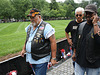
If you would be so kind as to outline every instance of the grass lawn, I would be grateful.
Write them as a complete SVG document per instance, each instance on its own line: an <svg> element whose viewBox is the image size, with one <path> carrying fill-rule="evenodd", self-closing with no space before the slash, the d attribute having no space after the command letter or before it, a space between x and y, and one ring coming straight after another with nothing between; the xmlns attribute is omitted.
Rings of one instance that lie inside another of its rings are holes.
<svg viewBox="0 0 100 75"><path fill-rule="evenodd" d="M31 22L15 22L13 23L0 23L0 57L5 56L5 55L15 53L21 51L25 41L26 37L25 27ZM71 20L55 20L51 21L45 21L51 24L54 29L55 27L56 34L55 32L56 39L62 38L65 37L65 28Z"/></svg>

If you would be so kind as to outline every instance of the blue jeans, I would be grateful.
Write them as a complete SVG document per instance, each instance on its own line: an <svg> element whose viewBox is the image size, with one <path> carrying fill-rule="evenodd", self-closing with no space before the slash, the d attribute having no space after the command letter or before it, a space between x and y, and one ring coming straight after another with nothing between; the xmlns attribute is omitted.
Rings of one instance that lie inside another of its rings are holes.
<svg viewBox="0 0 100 75"><path fill-rule="evenodd" d="M35 73L35 75L46 75L47 68L48 62L40 64L32 64L32 68Z"/></svg>
<svg viewBox="0 0 100 75"><path fill-rule="evenodd" d="M100 75L100 67L98 68L86 68L82 67L78 64L75 62L75 75L84 75L85 71L86 73L86 75Z"/></svg>

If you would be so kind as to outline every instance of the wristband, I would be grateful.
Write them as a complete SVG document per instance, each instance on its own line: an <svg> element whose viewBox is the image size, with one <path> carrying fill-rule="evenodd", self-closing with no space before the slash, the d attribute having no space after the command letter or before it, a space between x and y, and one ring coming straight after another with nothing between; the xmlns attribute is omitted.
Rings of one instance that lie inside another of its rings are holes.
<svg viewBox="0 0 100 75"><path fill-rule="evenodd" d="M56 60L56 56L55 58L51 58L54 60Z"/></svg>
<svg viewBox="0 0 100 75"><path fill-rule="evenodd" d="M99 24L96 23L92 25L94 25L95 26Z"/></svg>

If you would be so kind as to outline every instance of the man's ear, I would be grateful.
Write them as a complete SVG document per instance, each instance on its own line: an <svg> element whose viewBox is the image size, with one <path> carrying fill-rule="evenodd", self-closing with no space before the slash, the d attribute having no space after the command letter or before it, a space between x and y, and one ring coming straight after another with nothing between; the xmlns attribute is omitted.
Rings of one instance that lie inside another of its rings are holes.
<svg viewBox="0 0 100 75"><path fill-rule="evenodd" d="M83 16L84 18L84 13Z"/></svg>
<svg viewBox="0 0 100 75"><path fill-rule="evenodd" d="M39 18L41 18L41 15L39 15Z"/></svg>

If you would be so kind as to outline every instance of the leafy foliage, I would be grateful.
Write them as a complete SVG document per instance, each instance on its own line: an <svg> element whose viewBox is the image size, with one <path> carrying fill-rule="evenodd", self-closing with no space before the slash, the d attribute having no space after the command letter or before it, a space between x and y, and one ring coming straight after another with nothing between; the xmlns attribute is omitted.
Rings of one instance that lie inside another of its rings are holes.
<svg viewBox="0 0 100 75"><path fill-rule="evenodd" d="M20 19L25 18L25 13L30 7L30 3L32 3L28 0L10 0L11 3L15 9L14 11L15 11L13 15L15 15L13 17L17 19Z"/></svg>
<svg viewBox="0 0 100 75"><path fill-rule="evenodd" d="M0 0L0 17L1 15L3 19L9 18L13 16L12 15L14 9L11 4L8 0Z"/></svg>
<svg viewBox="0 0 100 75"><path fill-rule="evenodd" d="M100 10L99 12L100 8L100 0L92 0L88 1L82 0L82 3L75 3L74 0L65 0L65 2L56 2L56 0L51 0L51 3L46 2L46 0L0 0L0 18L3 19L9 19L13 18L18 20L21 19L27 19L27 17L26 17L29 13L29 12L32 8L36 8L40 10L41 12L42 17L46 20L50 18L61 17L73 18L74 16L75 9L78 7L83 7L84 9L86 5L91 4L96 4L98 7L98 13L100 17Z"/></svg>

